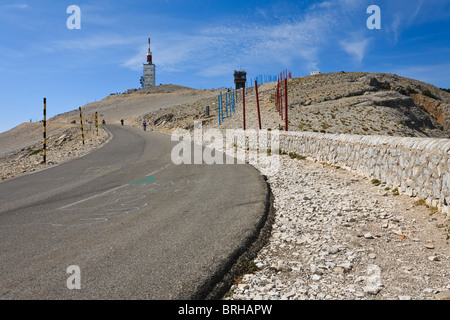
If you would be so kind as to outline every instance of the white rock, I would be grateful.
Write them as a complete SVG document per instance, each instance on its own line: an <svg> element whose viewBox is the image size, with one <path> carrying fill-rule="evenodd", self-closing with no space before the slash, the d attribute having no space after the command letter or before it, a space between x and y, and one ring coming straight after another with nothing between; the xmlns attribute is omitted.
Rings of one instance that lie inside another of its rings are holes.
<svg viewBox="0 0 450 320"><path fill-rule="evenodd" d="M376 285L372 285L370 286L365 286L363 289L364 292L367 293L375 295L378 294L381 289L382 288Z"/></svg>
<svg viewBox="0 0 450 320"><path fill-rule="evenodd" d="M350 271L353 267L353 265L349 262L345 262L337 265L339 266L337 267L340 267L344 269L346 271Z"/></svg>
<svg viewBox="0 0 450 320"><path fill-rule="evenodd" d="M366 239L373 239L374 238L370 232L366 233L364 235L365 240Z"/></svg>
<svg viewBox="0 0 450 320"><path fill-rule="evenodd" d="M440 260L438 256L430 256L427 258L431 261L439 261Z"/></svg>
<svg viewBox="0 0 450 320"><path fill-rule="evenodd" d="M240 283L242 284L238 284L238 289L242 290L242 291L246 289L249 289L250 286L248 286L250 285L245 283L245 284Z"/></svg>
<svg viewBox="0 0 450 320"><path fill-rule="evenodd" d="M334 247L327 250L329 251L326 251L330 254L335 254L339 252L339 248Z"/></svg>
<svg viewBox="0 0 450 320"><path fill-rule="evenodd" d="M314 281L318 281L322 279L322 277L320 275L316 274L315 273L312 277L313 282Z"/></svg>
<svg viewBox="0 0 450 320"><path fill-rule="evenodd" d="M264 269L266 266L267 265L262 262L258 262L256 265L257 268L260 269Z"/></svg>

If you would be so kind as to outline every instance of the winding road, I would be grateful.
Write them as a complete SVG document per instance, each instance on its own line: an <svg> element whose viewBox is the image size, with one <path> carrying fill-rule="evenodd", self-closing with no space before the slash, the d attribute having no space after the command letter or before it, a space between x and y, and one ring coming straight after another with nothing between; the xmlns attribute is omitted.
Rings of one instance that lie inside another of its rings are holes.
<svg viewBox="0 0 450 320"><path fill-rule="evenodd" d="M231 266L256 238L267 217L268 188L264 179L257 170L248 165L173 165L170 155L174 145L169 136L128 127L107 125L113 137L107 144L83 157L45 170L0 183L0 299L201 299L205 298L229 270ZM81 289L69 289L66 282L71 275L67 271L68 266L78 266Z"/></svg>

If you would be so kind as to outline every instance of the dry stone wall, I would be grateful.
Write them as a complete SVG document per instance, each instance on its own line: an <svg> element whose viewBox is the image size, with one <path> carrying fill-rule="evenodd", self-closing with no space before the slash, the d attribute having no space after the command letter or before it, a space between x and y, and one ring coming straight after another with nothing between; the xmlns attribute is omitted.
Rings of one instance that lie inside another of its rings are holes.
<svg viewBox="0 0 450 320"><path fill-rule="evenodd" d="M371 136L340 134L329 134L306 132L290 132L280 134L280 150L287 153L292 152L354 171L369 178L378 180L393 188L398 188L399 192L410 196L425 199L428 205L437 207L449 217L450 213L450 139L420 138L413 138L382 136Z"/></svg>

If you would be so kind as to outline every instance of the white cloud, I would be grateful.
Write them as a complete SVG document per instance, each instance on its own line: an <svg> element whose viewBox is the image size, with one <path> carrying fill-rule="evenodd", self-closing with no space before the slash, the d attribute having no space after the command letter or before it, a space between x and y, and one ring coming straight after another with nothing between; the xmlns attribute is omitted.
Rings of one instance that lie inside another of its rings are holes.
<svg viewBox="0 0 450 320"><path fill-rule="evenodd" d="M28 4L24 4L24 3L22 4L10 4L4 5L4 7L14 9L26 9L28 8Z"/></svg>
<svg viewBox="0 0 450 320"><path fill-rule="evenodd" d="M412 15L410 17L410 23L412 23L416 18L419 14L422 8L423 4L423 0L420 0L418 3L416 8Z"/></svg>
<svg viewBox="0 0 450 320"><path fill-rule="evenodd" d="M73 40L60 40L54 41L48 46L53 50L67 50L65 49L73 50L73 49L86 51L90 50L94 50L108 47L113 46L122 45L126 45L136 43L137 39L134 37L129 37L113 35L95 35L97 36L86 37Z"/></svg>
<svg viewBox="0 0 450 320"><path fill-rule="evenodd" d="M125 67L135 71L142 69L142 65L145 61L145 54L147 46L141 48L143 49L138 52L135 56L129 58L120 65L123 67Z"/></svg>
<svg viewBox="0 0 450 320"><path fill-rule="evenodd" d="M195 75L201 76L204 77L214 77L218 76L229 75L230 74L230 70L232 70L237 69L235 65L231 63L225 63L218 65L210 66L195 73Z"/></svg>
<svg viewBox="0 0 450 320"><path fill-rule="evenodd" d="M361 5L355 0L341 0L336 2L330 1L323 1L312 5L296 16L292 15L283 20L259 19L256 23L244 19L239 23L235 23L240 19L234 18L233 23L220 21L211 24L189 34L184 34L182 30L177 33L171 32L165 35L160 34L158 39L154 42L154 61L156 65L164 70L190 70L204 76L212 76L225 72L225 68L236 68L240 66L260 68L261 66L282 65L286 67L301 64L304 69L318 69L322 52L330 43L340 43L343 49L354 57L359 64L363 59L369 44L369 39L357 38L352 38L351 34L354 30L354 16L348 14L348 10L355 10ZM140 45L135 55L125 60L122 66L135 70L141 70L145 57L146 45ZM257 17L264 17L268 12L263 8L256 11ZM366 15L365 8L361 12L362 17ZM363 22L361 29L366 30L366 26ZM348 38L353 40L340 40Z"/></svg>
<svg viewBox="0 0 450 320"><path fill-rule="evenodd" d="M394 39L394 43L397 44L400 37L402 31L412 26L422 10L423 4L423 0L418 0L420 1L416 1L416 4L412 3L408 6L404 8L394 10L394 8L390 8L384 11L388 13L391 12L391 16L387 15L382 15L383 19L389 21L385 31L388 33L392 33Z"/></svg>
<svg viewBox="0 0 450 320"><path fill-rule="evenodd" d="M351 55L355 58L358 63L360 63L363 61L365 53L369 44L370 40L371 39L364 39L362 40L358 40L354 41L348 40L344 40L340 41L340 44L344 51Z"/></svg>
<svg viewBox="0 0 450 320"><path fill-rule="evenodd" d="M214 26L207 28L201 30L200 32L201 34L212 35L227 35L236 34L240 29L236 27L232 26L217 25L219 26Z"/></svg>
<svg viewBox="0 0 450 320"><path fill-rule="evenodd" d="M257 14L266 19L269 17L269 13L265 10L261 8L258 6L256 6L255 11Z"/></svg>
<svg viewBox="0 0 450 320"><path fill-rule="evenodd" d="M440 63L442 64L430 65L417 65L403 66L392 69L390 72L397 74L401 76L421 81L432 84L438 87L450 88L450 82L448 76L450 72L450 63Z"/></svg>
<svg viewBox="0 0 450 320"><path fill-rule="evenodd" d="M188 35L174 34L168 35L160 34L157 39L152 39L152 43L153 61L161 70L173 72L179 72L188 70L195 67L202 60L216 56L218 54L222 54L224 50L223 44L217 36L195 35ZM140 45L135 55L125 60L121 65L133 70L141 70L143 64L146 60L147 45Z"/></svg>
<svg viewBox="0 0 450 320"><path fill-rule="evenodd" d="M394 42L397 43L400 35L400 31L399 29L401 25L402 19L400 15L398 14L397 13L394 17L390 27L391 27L392 31L394 35Z"/></svg>

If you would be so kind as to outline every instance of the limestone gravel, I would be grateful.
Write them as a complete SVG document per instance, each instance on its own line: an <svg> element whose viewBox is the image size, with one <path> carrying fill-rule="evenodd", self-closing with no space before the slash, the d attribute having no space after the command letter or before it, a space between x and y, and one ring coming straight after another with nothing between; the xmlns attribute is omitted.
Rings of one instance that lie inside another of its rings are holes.
<svg viewBox="0 0 450 320"><path fill-rule="evenodd" d="M317 162L293 159L283 154L280 160L282 170L267 179L274 195L275 219L270 240L254 260L258 270L242 276L224 299L247 300L268 300L279 299L296 300L337 299L342 300L381 299L385 300L438 299L446 296L442 294L450 289L450 249L448 236L449 222L442 214L436 213L432 215L426 207L415 204L408 196L395 196L382 185L376 186L366 179L346 170ZM433 249L426 248L432 242Z"/></svg>

